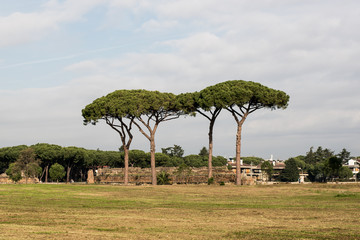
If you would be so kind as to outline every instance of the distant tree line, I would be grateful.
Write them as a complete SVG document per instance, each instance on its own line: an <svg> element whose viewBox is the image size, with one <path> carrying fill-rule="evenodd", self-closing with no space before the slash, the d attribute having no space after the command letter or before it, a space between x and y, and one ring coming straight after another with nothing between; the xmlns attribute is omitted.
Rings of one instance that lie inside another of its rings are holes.
<svg viewBox="0 0 360 240"><path fill-rule="evenodd" d="M288 159L285 163L286 165L284 171L280 175L278 180L286 182L296 181L299 177L299 173L308 173L308 180L312 182L323 182L339 180L347 180L353 176L352 171L346 166L342 166L345 164L351 159L350 153L344 147L340 153L336 154L330 149L319 146L315 151L312 146L306 155L302 155ZM360 179L360 174L357 174L356 178Z"/></svg>
<svg viewBox="0 0 360 240"><path fill-rule="evenodd" d="M124 168L124 150L116 151L88 150L83 148L73 147L62 147L57 145L44 143L40 143L30 146L22 145L11 147L0 148L0 174L6 172L12 179L16 181L20 180L22 171L26 177L38 177L42 182L55 181L63 181L70 182L71 180L78 181L85 181L87 176L87 171L98 167L107 166L115 168ZM184 151L179 145L174 145L173 147L163 148L161 153L155 153L156 157L156 165L160 167L177 167L181 166L194 167L202 167L207 166L208 160L208 156L201 151L198 155L194 154L183 157ZM129 164L131 167L150 168L151 154L143 151L134 149L129 151ZM221 156L213 157L213 166L223 166L227 164L227 159Z"/></svg>

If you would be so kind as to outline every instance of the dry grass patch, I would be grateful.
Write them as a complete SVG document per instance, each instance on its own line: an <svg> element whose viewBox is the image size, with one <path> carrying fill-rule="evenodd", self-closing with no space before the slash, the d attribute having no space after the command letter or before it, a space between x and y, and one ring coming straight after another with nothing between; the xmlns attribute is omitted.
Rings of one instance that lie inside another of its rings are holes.
<svg viewBox="0 0 360 240"><path fill-rule="evenodd" d="M0 185L0 239L176 239L336 239L359 239L360 213L360 185L288 185L266 186L211 186L203 185L151 186L70 185L39 185Z"/></svg>

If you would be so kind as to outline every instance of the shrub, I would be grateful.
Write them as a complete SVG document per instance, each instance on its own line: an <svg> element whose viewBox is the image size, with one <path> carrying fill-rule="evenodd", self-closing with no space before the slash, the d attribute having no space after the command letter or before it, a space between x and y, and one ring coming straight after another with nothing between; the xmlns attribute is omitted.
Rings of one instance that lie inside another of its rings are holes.
<svg viewBox="0 0 360 240"><path fill-rule="evenodd" d="M208 179L208 185L214 184L214 178L212 177Z"/></svg>
<svg viewBox="0 0 360 240"><path fill-rule="evenodd" d="M57 182L63 178L66 174L65 170L63 166L57 163L54 164L50 167L49 172L50 177L53 181L57 181Z"/></svg>
<svg viewBox="0 0 360 240"><path fill-rule="evenodd" d="M293 182L298 181L299 177L299 172L295 159L291 158L285 162L285 167L284 171L280 174L280 180L284 182Z"/></svg>
<svg viewBox="0 0 360 240"><path fill-rule="evenodd" d="M160 185L170 185L170 177L169 179L170 174L164 171L161 171L157 176L157 184Z"/></svg>
<svg viewBox="0 0 360 240"><path fill-rule="evenodd" d="M339 178L343 180L347 180L353 176L353 174L351 170L349 170L351 169L345 166L341 166L343 167L340 167L339 172Z"/></svg>
<svg viewBox="0 0 360 240"><path fill-rule="evenodd" d="M192 169L190 167L183 163L184 164L180 164L176 171L174 171L174 175L176 176L176 181L177 183L182 182L188 183L190 176L192 173Z"/></svg>
<svg viewBox="0 0 360 240"><path fill-rule="evenodd" d="M6 170L6 174L8 175L10 179L16 183L17 182L22 178L21 174L21 170L20 169L15 163L12 163L8 166L10 167Z"/></svg>
<svg viewBox="0 0 360 240"><path fill-rule="evenodd" d="M219 166L225 166L227 163L227 159L221 156L215 156L217 157L213 157L212 161L214 167Z"/></svg>

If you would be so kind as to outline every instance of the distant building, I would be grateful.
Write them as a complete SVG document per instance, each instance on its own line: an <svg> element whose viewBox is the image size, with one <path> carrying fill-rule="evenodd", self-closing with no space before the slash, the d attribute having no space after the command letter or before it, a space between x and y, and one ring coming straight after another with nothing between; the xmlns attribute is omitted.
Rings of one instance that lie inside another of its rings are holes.
<svg viewBox="0 0 360 240"><path fill-rule="evenodd" d="M360 165L359 160L355 159L350 159L347 164L343 165L344 166L348 167L352 171L353 175L352 179L356 179L356 175L359 173L360 169Z"/></svg>
<svg viewBox="0 0 360 240"><path fill-rule="evenodd" d="M258 181L265 181L267 177L261 170L261 163L257 165L255 165L243 163L243 160L240 160L240 173L246 176L251 177ZM272 163L274 171L273 177L277 177L282 172L285 167L285 163L283 161L277 160L266 160L264 161L269 161ZM233 158L229 158L228 164L232 169L235 173L236 171L236 163Z"/></svg>
<svg viewBox="0 0 360 240"><path fill-rule="evenodd" d="M245 176L254 178L254 180L259 181L266 181L267 177L266 174L261 171L261 163L257 165L247 164L243 163L242 159L241 161L240 159L240 170L241 174L245 175ZM273 156L272 154L270 159L264 160L271 162L273 166L273 170L272 178L276 179L285 168L285 161L281 160L273 160ZM233 171L236 172L236 163L233 158L229 158L228 165L230 165ZM309 175L306 173L300 172L299 175L299 183L301 183L305 182L305 178Z"/></svg>

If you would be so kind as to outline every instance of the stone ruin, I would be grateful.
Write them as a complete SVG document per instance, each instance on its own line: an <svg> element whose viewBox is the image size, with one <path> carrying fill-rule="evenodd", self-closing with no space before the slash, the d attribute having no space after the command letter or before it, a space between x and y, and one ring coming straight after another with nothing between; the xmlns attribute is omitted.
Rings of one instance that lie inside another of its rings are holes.
<svg viewBox="0 0 360 240"><path fill-rule="evenodd" d="M163 171L169 174L170 184L208 184L208 171L207 167L197 168L188 168L183 171L179 171L179 168L173 167L160 167L156 168L157 175L158 174ZM90 170L89 169L87 183L113 184L124 184L124 168L100 168L95 170ZM151 184L151 168L139 168L129 167L129 184L137 185L146 184ZM234 183L236 178L235 172L233 170L229 170L225 165L221 167L213 167L213 173L214 183L219 184ZM242 184L247 185L251 185L255 184L255 180L252 178L246 176L242 176Z"/></svg>

